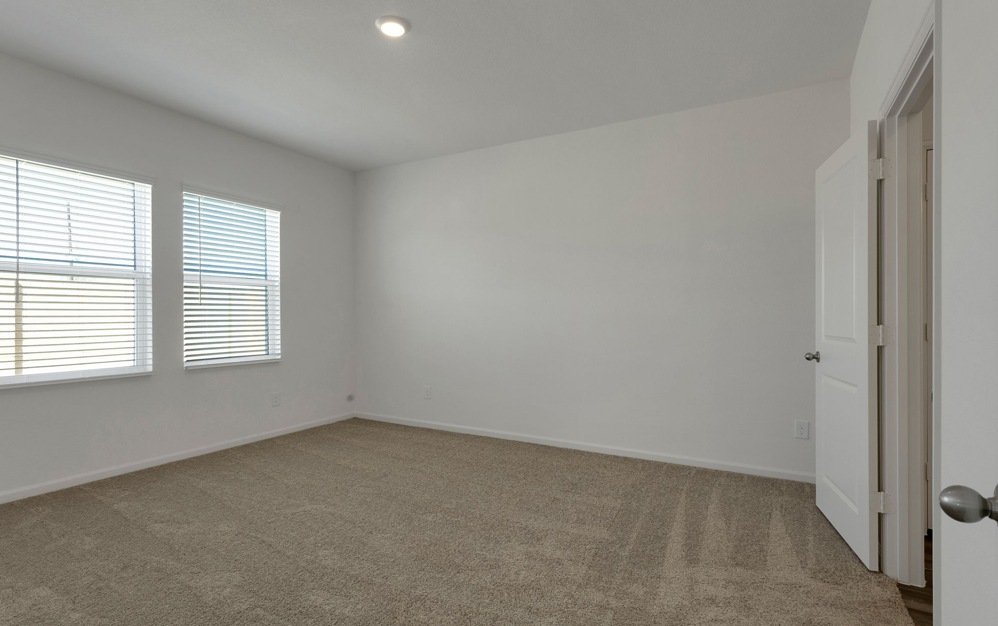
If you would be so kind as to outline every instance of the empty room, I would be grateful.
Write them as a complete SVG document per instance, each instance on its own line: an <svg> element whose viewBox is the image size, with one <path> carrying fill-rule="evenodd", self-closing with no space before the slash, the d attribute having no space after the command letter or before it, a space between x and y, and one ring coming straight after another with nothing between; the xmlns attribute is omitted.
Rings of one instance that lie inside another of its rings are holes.
<svg viewBox="0 0 998 626"><path fill-rule="evenodd" d="M998 4L991 0L171 0L0 0L0 624L21 625L839 625L984 624L998 615L998 412L998 72Z"/></svg>

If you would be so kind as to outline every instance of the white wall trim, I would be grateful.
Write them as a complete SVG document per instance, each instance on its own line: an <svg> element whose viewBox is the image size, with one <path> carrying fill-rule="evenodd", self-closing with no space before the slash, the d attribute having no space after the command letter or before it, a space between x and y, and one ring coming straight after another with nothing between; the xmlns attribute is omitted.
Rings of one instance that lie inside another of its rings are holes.
<svg viewBox="0 0 998 626"><path fill-rule="evenodd" d="M79 474L0 492L0 504L11 502L96 481L223 450L333 423L356 417L353 412L304 423L212 444L149 459L118 465L103 469Z"/></svg>
<svg viewBox="0 0 998 626"><path fill-rule="evenodd" d="M881 119L883 155L889 166L882 190L882 214L880 240L882 263L880 278L881 315L883 323L894 330L895 339L882 349L880 369L881 399L880 469L881 477L880 488L892 502L882 521L881 549L883 573L903 584L921 586L925 584L923 519L926 506L924 467L928 460L924 447L922 388L922 326L924 322L920 306L912 303L912 291L917 292L916 303L922 300L921 244L912 244L923 238L921 218L911 213L911 203L921 197L921 180L911 181L911 148L921 152L921 145L909 146L909 116L924 107L929 82L934 74L934 12L929 12L888 95L893 98L885 103L886 118ZM918 259L912 256L918 250Z"/></svg>
<svg viewBox="0 0 998 626"><path fill-rule="evenodd" d="M933 35L935 22L935 1L929 5L917 32L895 77L882 102L879 118L886 118L892 114L892 109L899 99L901 90L907 85L909 76L913 74L915 65L925 53L927 41Z"/></svg>
<svg viewBox="0 0 998 626"><path fill-rule="evenodd" d="M745 464L724 462L707 459L670 454L547 437L528 435L504 431L423 420L368 413L356 413L356 417L369 420L465 434L475 435L599 453L724 471L766 477L811 483L816 482L814 473L799 472Z"/></svg>

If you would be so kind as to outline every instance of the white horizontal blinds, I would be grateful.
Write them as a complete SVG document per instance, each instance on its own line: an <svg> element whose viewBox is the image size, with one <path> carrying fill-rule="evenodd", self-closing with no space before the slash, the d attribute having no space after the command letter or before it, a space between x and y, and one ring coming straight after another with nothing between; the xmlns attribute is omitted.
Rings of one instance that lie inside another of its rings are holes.
<svg viewBox="0 0 998 626"><path fill-rule="evenodd" d="M184 193L184 365L226 363L278 358L281 354L280 337L280 214L276 211L191 193Z"/></svg>
<svg viewBox="0 0 998 626"><path fill-rule="evenodd" d="M149 230L151 189L149 185L0 156L0 385L19 384L151 370L151 315Z"/></svg>

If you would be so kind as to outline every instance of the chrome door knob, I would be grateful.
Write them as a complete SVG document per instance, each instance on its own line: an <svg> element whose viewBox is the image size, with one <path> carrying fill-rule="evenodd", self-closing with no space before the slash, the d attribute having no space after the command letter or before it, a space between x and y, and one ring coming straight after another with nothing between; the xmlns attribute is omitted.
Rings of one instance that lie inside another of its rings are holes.
<svg viewBox="0 0 998 626"><path fill-rule="evenodd" d="M813 353L810 352L806 353L804 358L808 361L820 362L820 352L817 351Z"/></svg>
<svg viewBox="0 0 998 626"><path fill-rule="evenodd" d="M990 518L998 522L998 487L996 487L994 497L986 498L973 489L962 485L955 485L946 488L940 493L939 502L942 510L950 517L958 521L966 523L974 523L986 518Z"/></svg>

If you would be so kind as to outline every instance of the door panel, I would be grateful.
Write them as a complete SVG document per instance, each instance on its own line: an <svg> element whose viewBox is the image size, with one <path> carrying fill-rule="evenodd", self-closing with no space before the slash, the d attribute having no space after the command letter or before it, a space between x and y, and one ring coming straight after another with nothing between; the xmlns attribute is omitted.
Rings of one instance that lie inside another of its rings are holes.
<svg viewBox="0 0 998 626"><path fill-rule="evenodd" d="M998 55L998 3L993 0L946 0L937 4L937 28L942 28L937 58L937 116L935 232L938 254L935 261L937 299L935 344L936 366L936 455L939 486L965 485L990 498L998 481L998 288L998 73L993 68ZM990 519L964 525L944 515L936 520L933 543L936 584L935 624L959 625L998 624L998 526Z"/></svg>
<svg viewBox="0 0 998 626"><path fill-rule="evenodd" d="M870 504L877 489L876 384L876 348L869 340L871 326L876 323L876 180L871 176L870 165L877 151L877 125L871 122L866 133L853 136L820 167L816 174L816 346L822 358L816 364L816 497L818 507L868 568L878 570L877 514Z"/></svg>

